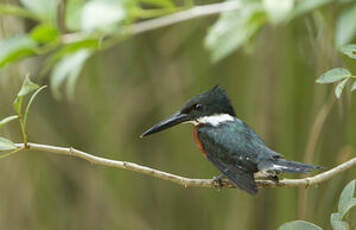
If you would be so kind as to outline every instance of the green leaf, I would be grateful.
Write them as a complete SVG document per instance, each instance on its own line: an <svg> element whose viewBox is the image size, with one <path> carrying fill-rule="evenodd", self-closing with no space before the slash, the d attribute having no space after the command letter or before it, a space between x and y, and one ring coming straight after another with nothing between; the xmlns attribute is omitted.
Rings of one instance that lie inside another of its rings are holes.
<svg viewBox="0 0 356 230"><path fill-rule="evenodd" d="M258 30L261 26L267 22L267 18L260 3L252 3L247 5L246 5L239 11L223 13L218 20L209 30L209 32L205 39L205 47L211 52L211 56L213 61L217 61L222 59L230 54L242 45L252 37Z"/></svg>
<svg viewBox="0 0 356 230"><path fill-rule="evenodd" d="M309 222L298 220L296 221L294 221L286 223L279 227L278 230L322 230L322 228L316 225Z"/></svg>
<svg viewBox="0 0 356 230"><path fill-rule="evenodd" d="M341 215L341 218L343 218L344 214L351 208L349 203L353 203L356 199L354 198L355 186L356 180L353 180L347 184L341 193L338 205L338 211Z"/></svg>
<svg viewBox="0 0 356 230"><path fill-rule="evenodd" d="M5 118L1 120L0 121L0 129L6 124L10 122L11 121L16 120L14 119L18 119L18 116L16 115L12 115L14 116L10 116Z"/></svg>
<svg viewBox="0 0 356 230"><path fill-rule="evenodd" d="M341 220L342 219L340 213L332 213L330 217L330 222L333 229L334 230L349 230L349 227L347 223Z"/></svg>
<svg viewBox="0 0 356 230"><path fill-rule="evenodd" d="M87 39L72 43L66 45L61 49L52 55L46 60L42 73L43 74L47 73L50 69L52 69L55 64L63 58L80 50L85 49L96 50L99 46L99 41L98 39L94 39L88 38L90 39Z"/></svg>
<svg viewBox="0 0 356 230"><path fill-rule="evenodd" d="M92 50L84 49L86 50L81 50L73 54L67 56L63 58L60 62L56 64L51 74L51 89L54 95L57 99L61 98L60 88L66 79L67 81L67 93L69 97L72 97L74 93L74 89L76 81L82 69L84 62L89 58L92 53Z"/></svg>
<svg viewBox="0 0 356 230"><path fill-rule="evenodd" d="M356 198L353 198L346 206L344 211L342 219L352 208L356 207Z"/></svg>
<svg viewBox="0 0 356 230"><path fill-rule="evenodd" d="M39 88L39 86L31 81L28 74L27 76L26 74L24 81L20 90L18 93L16 98L13 104L15 110L20 117L21 114L21 112L23 97L26 95L34 91Z"/></svg>
<svg viewBox="0 0 356 230"><path fill-rule="evenodd" d="M127 15L126 10L124 7L124 1L97 0L93 0L86 3L83 8L81 20L81 26L82 30L91 31L98 29L106 31L110 31L120 22L125 19Z"/></svg>
<svg viewBox="0 0 356 230"><path fill-rule="evenodd" d="M351 87L351 92L355 90L356 90L356 81L354 81Z"/></svg>
<svg viewBox="0 0 356 230"><path fill-rule="evenodd" d="M293 12L290 17L290 19L294 18L299 16L310 12L314 10L332 2L334 1L332 0L300 0L302 1L297 1L298 4L295 7Z"/></svg>
<svg viewBox="0 0 356 230"><path fill-rule="evenodd" d="M38 26L35 27L31 32L31 38L35 41L39 43L47 43L55 41L59 39L59 33L56 27L51 24L47 24L49 23L45 24L42 24Z"/></svg>
<svg viewBox="0 0 356 230"><path fill-rule="evenodd" d="M340 195L338 207L338 212L340 213L344 213L345 208L348 202L349 203L353 198L355 190L355 186L356 180L353 180L347 184L344 188L341 194Z"/></svg>
<svg viewBox="0 0 356 230"><path fill-rule="evenodd" d="M278 24L284 22L291 12L293 10L294 2L293 0L263 0L263 5L272 24Z"/></svg>
<svg viewBox="0 0 356 230"><path fill-rule="evenodd" d="M37 84L32 82L29 77L29 75L26 75L24 81L20 90L17 95L19 97L20 97L24 96L34 91L39 88L39 84L38 86Z"/></svg>
<svg viewBox="0 0 356 230"><path fill-rule="evenodd" d="M16 149L16 148L15 144L11 141L7 139L0 137L0 151L6 151Z"/></svg>
<svg viewBox="0 0 356 230"><path fill-rule="evenodd" d="M349 45L342 46L340 49L340 51L351 58L356 59L356 44L347 44Z"/></svg>
<svg viewBox="0 0 356 230"><path fill-rule="evenodd" d="M27 56L34 55L35 53L35 49L37 48L37 44L29 37L26 35L18 35L13 37L7 38L5 39L0 42L0 68L7 64L7 63L16 61Z"/></svg>
<svg viewBox="0 0 356 230"><path fill-rule="evenodd" d="M88 38L80 41L71 43L67 45L63 46L63 48L54 54L53 57L50 57L56 62L63 58L63 57L81 50L85 49L89 49L91 50L99 48L99 43L101 42L97 39Z"/></svg>
<svg viewBox="0 0 356 230"><path fill-rule="evenodd" d="M335 94L337 98L341 98L340 97L346 84L349 79L350 78L347 78L343 80L344 81L339 82L335 89Z"/></svg>
<svg viewBox="0 0 356 230"><path fill-rule="evenodd" d="M26 125L27 121L30 108L34 100L39 93L41 91L47 87L46 85L45 85L41 87L36 90L31 97L26 107L23 120L24 122L24 127L26 127Z"/></svg>
<svg viewBox="0 0 356 230"><path fill-rule="evenodd" d="M55 22L57 12L57 8L60 1L56 0L20 0L21 3L29 10L45 21L50 21Z"/></svg>
<svg viewBox="0 0 356 230"><path fill-rule="evenodd" d="M332 213L330 220L332 226L334 230L349 230L350 228L347 222L342 221L346 213L352 208L356 206L356 198L354 198L356 180L353 180L347 184L343 190L340 196L338 207L338 213Z"/></svg>
<svg viewBox="0 0 356 230"><path fill-rule="evenodd" d="M331 83L350 77L351 75L350 71L344 68L334 68L321 75L316 81L318 83L324 84L327 83Z"/></svg>
<svg viewBox="0 0 356 230"><path fill-rule="evenodd" d="M356 4L355 4L351 7L349 7L344 10L338 18L337 21L336 25L335 38L336 44L337 46L341 46L348 43L353 39L356 34Z"/></svg>

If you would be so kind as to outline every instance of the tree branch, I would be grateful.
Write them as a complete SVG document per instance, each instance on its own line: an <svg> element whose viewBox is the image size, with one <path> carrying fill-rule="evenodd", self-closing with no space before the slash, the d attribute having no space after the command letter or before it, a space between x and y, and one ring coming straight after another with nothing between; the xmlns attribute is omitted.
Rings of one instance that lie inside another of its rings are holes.
<svg viewBox="0 0 356 230"><path fill-rule="evenodd" d="M241 4L240 1L226 1L228 2L217 3L206 5L200 6L196 6L184 11L165 16L154 19L139 22L128 27L129 34L133 35L160 28L189 20L196 18L222 13L224 12L237 10L241 8Z"/></svg>
<svg viewBox="0 0 356 230"><path fill-rule="evenodd" d="M240 1L226 1L228 2L217 3L206 5L199 6L195 6L189 9L169 15L136 23L135 24L124 27L119 32L123 34L134 35L164 27L193 19L202 17L240 9L241 5ZM75 33L70 33L62 35L62 43L66 44L75 42L84 39L87 35L80 32Z"/></svg>
<svg viewBox="0 0 356 230"><path fill-rule="evenodd" d="M213 188L218 186L213 179L202 179L188 178L169 173L137 164L130 162L114 160L104 158L95 156L73 148L60 147L33 143L29 143L25 146L22 142L15 145L19 149L26 149L44 152L48 152L70 156L72 156L86 160L95 165L100 165L108 167L120 168L154 177L181 185L185 187L206 187ZM355 157L329 170L314 176L301 179L286 179L280 180L278 184L269 180L256 180L259 187L264 187L268 188L273 187L289 187L304 186L306 187L319 184L328 180L334 176L343 172L351 168L356 165L356 157ZM228 180L223 180L222 187L232 188L234 187Z"/></svg>

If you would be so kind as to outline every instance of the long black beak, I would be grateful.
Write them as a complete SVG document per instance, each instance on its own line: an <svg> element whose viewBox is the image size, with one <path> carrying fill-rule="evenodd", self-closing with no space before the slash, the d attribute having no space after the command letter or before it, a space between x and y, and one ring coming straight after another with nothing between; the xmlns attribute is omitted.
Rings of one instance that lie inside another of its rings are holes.
<svg viewBox="0 0 356 230"><path fill-rule="evenodd" d="M190 120L190 116L186 114L183 114L179 112L177 112L165 120L162 121L152 127L144 132L144 133L140 135L141 138L147 136L161 131L176 125L186 121L188 121Z"/></svg>

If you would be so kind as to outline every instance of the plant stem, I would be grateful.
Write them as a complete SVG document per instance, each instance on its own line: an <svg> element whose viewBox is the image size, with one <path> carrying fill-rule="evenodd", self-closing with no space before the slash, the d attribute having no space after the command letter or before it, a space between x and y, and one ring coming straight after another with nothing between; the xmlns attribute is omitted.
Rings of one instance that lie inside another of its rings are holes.
<svg viewBox="0 0 356 230"><path fill-rule="evenodd" d="M18 148L12 151L5 154L0 155L0 159L5 158L9 156L25 149L25 147L22 147Z"/></svg>
<svg viewBox="0 0 356 230"><path fill-rule="evenodd" d="M22 136L23 136L24 148L27 148L28 140L27 136L24 122L23 117L20 117L19 120L21 128Z"/></svg>

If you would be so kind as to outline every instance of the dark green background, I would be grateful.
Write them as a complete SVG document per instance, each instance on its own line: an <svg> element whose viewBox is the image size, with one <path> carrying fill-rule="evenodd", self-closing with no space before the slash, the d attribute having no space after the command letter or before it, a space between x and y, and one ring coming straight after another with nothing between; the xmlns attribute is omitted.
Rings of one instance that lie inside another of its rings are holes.
<svg viewBox="0 0 356 230"><path fill-rule="evenodd" d="M209 54L202 45L208 28L216 18L212 17L195 20L136 36L110 49L96 54L86 63L77 86L75 100L55 101L48 89L37 99L31 111L28 130L30 141L61 146L71 146L102 157L133 162L188 177L210 178L218 174L217 170L209 163L195 147L192 140L192 126L183 125L145 139L138 137L145 129L174 112L189 98L218 84L226 89L232 100L238 116L256 130L271 148L281 153L288 159L303 161L312 128L320 110L333 96L333 87L314 83L317 77L329 69L343 65L345 59L335 50L333 35L335 21L333 8L324 9L323 20L316 20L311 16L301 17L285 26L274 27L270 26L264 27L257 37L253 47L243 48L222 61L214 64L209 60ZM336 209L339 194L346 183L355 177L355 169L345 172L318 186L308 189L308 202L302 203L297 188L262 189L257 197L232 189L185 188L165 181L123 170L96 166L79 159L37 152L22 152L0 161L0 229L236 229L275 229L285 222L302 218L329 229L329 217ZM331 168L355 155L356 129L356 105L354 95L345 90L343 97L334 104L321 131L311 163ZM43 84L48 83L48 78L37 75L42 63L42 58L33 58L4 68L0 72L0 119L12 113L12 102L26 72L31 72L33 81ZM9 17L0 17L0 38L23 30L22 21ZM19 127L15 122L0 131L0 135L21 142ZM355 61L345 60L351 70L356 71Z"/></svg>

